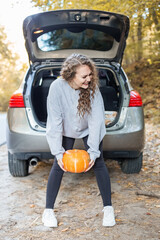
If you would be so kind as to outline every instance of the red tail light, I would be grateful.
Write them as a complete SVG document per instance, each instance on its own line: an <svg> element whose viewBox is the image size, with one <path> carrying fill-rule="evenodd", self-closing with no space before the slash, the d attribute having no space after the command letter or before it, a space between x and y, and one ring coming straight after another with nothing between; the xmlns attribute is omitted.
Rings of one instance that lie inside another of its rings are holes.
<svg viewBox="0 0 160 240"><path fill-rule="evenodd" d="M21 93L16 93L12 95L9 102L9 107L12 108L24 108L25 107L23 98L23 94Z"/></svg>
<svg viewBox="0 0 160 240"><path fill-rule="evenodd" d="M142 100L140 94L136 91L131 91L130 94L130 98L129 107L141 107L142 105Z"/></svg>

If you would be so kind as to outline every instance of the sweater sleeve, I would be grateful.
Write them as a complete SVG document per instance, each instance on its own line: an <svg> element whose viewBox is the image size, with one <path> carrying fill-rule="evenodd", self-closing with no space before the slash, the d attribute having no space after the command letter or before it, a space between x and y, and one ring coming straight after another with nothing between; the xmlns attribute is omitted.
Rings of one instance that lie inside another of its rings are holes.
<svg viewBox="0 0 160 240"><path fill-rule="evenodd" d="M106 131L105 124L105 116L103 99L99 90L100 89L97 89L92 103L91 106L91 112L89 115L88 122L89 134L87 143L89 147L88 152L90 156L90 159L95 161L100 155L99 145L105 135Z"/></svg>
<svg viewBox="0 0 160 240"><path fill-rule="evenodd" d="M61 159L63 157L63 153L65 152L64 148L62 146L62 135L63 129L62 118L62 114L59 101L58 92L58 88L55 88L55 84L52 84L50 88L49 93L47 99L47 114L48 114L47 118L46 131L46 136L52 155L56 156L57 159Z"/></svg>

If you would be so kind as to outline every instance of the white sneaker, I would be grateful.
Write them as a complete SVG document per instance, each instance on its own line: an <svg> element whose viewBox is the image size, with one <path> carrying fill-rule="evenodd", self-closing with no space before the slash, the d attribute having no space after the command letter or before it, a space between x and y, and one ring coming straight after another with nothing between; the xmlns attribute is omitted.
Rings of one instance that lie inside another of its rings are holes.
<svg viewBox="0 0 160 240"><path fill-rule="evenodd" d="M42 221L44 224L44 226L51 227L57 227L57 220L53 211L53 209L45 209L42 216Z"/></svg>
<svg viewBox="0 0 160 240"><path fill-rule="evenodd" d="M115 221L114 210L112 206L105 206L103 210L104 214L103 220L103 224L102 225L106 227L111 227L115 225L116 223Z"/></svg>

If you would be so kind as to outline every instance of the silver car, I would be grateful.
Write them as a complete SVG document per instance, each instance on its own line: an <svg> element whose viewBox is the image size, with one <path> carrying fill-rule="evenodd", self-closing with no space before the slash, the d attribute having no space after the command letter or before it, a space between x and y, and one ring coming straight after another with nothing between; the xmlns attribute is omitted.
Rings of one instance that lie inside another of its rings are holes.
<svg viewBox="0 0 160 240"><path fill-rule="evenodd" d="M35 165L39 161L53 159L46 138L46 122L47 116L46 101L50 85L54 81L59 77L62 63L72 52L84 54L90 57L95 63L99 72L100 88L104 102L106 119L106 134L104 138L103 149L105 158L113 159L118 161L124 173L136 173L140 172L142 165L144 142L144 120L142 102L140 95L132 88L126 75L121 65L124 51L129 30L129 20L127 16L103 11L85 10L58 10L31 15L24 20L23 29L25 43L29 58L30 66L19 89L10 98L7 120L7 140L9 169L11 174L19 177L28 175L29 169L29 165ZM84 148L82 141L77 139L73 148Z"/></svg>

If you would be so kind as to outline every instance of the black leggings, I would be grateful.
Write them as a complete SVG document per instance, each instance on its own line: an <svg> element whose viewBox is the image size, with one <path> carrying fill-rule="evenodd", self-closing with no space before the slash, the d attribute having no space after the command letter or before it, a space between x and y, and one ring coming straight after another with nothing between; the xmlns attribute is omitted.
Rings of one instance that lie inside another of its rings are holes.
<svg viewBox="0 0 160 240"><path fill-rule="evenodd" d="M111 206L111 190L110 179L107 168L104 162L102 150L102 143L101 141L99 148L101 152L100 157L96 159L95 163L93 167L98 185L102 198L103 202L103 206ZM64 171L59 167L56 158L52 167L49 175L47 187L46 202L46 208L54 208L54 204L59 190L62 178ZM63 142L62 144L65 150L73 149L75 138L63 137ZM87 144L87 142L88 136L87 136L83 138L83 139L86 150L89 148Z"/></svg>

